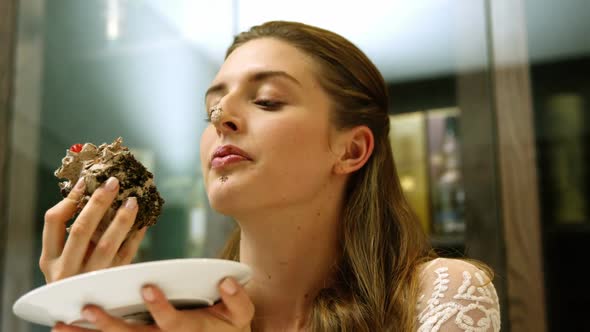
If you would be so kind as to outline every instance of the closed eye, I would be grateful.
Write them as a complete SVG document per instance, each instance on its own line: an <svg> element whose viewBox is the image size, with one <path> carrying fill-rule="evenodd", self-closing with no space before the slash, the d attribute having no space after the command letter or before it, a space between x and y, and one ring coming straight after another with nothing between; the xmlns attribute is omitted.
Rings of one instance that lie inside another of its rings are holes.
<svg viewBox="0 0 590 332"><path fill-rule="evenodd" d="M284 104L283 102L266 99L256 99L253 103L264 109L271 110L276 110L282 107Z"/></svg>

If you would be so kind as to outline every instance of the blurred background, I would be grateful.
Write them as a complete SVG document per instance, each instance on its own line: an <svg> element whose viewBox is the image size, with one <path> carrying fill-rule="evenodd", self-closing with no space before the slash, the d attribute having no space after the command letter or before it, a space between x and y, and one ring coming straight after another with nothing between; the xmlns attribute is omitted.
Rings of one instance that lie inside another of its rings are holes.
<svg viewBox="0 0 590 332"><path fill-rule="evenodd" d="M160 221L149 231L136 260L147 261L184 257L216 257L234 223L210 209L202 185L199 156L199 138L205 126L204 92L222 64L225 51L236 33L269 20L295 20L335 31L355 43L373 60L386 79L391 94L391 141L403 188L438 252L443 256L480 258L496 270L496 285L501 299L503 331L548 331L581 330L590 289L578 266L588 259L586 244L590 241L588 145L590 88L590 1L511 0L317 1L224 0L212 1L184 0L0 0L0 176L0 259L1 331L50 331L45 327L25 323L12 314L12 304L22 294L45 283L38 268L44 212L61 198L54 173L70 144L87 142L108 143L120 136L155 176L156 183L166 202Z"/></svg>

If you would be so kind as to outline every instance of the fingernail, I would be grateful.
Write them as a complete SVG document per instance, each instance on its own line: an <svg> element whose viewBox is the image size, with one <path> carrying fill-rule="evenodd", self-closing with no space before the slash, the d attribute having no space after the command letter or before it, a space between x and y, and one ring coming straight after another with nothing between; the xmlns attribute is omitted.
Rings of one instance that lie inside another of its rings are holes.
<svg viewBox="0 0 590 332"><path fill-rule="evenodd" d="M107 181L105 185L105 188L109 191L114 191L117 189L118 185L118 179L114 177L110 177Z"/></svg>
<svg viewBox="0 0 590 332"><path fill-rule="evenodd" d="M85 182L83 177L80 177L76 184L75 183L74 189L78 191L82 191L83 190L85 186Z"/></svg>
<svg viewBox="0 0 590 332"><path fill-rule="evenodd" d="M137 201L136 197L128 197L125 203L125 208L130 209L135 209L137 206Z"/></svg>
<svg viewBox="0 0 590 332"><path fill-rule="evenodd" d="M87 309L83 309L82 314L83 318L89 322L94 323L96 320L96 316L91 310L86 308Z"/></svg>
<svg viewBox="0 0 590 332"><path fill-rule="evenodd" d="M155 295L152 288L148 286L147 286L142 289L142 294L144 299L149 302L153 302L155 299Z"/></svg>
<svg viewBox="0 0 590 332"><path fill-rule="evenodd" d="M225 278L221 284L221 289L226 293L230 295L232 295L236 294L238 290L236 285L234 281L230 278Z"/></svg>

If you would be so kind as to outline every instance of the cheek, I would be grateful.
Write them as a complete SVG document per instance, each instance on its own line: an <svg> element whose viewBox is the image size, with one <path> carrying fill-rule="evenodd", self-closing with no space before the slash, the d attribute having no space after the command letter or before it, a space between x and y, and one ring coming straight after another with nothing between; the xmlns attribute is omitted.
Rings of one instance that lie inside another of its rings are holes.
<svg viewBox="0 0 590 332"><path fill-rule="evenodd" d="M273 159L268 160L273 167L272 173L291 179L312 176L316 173L324 174L330 166L330 152L328 142L327 130L320 124L314 122L311 126L309 121L301 122L285 122L272 126L268 126L266 130L265 143L269 152L268 157Z"/></svg>
<svg viewBox="0 0 590 332"><path fill-rule="evenodd" d="M203 176L206 176L206 170L209 160L209 155L211 151L212 146L215 141L215 132L212 126L208 126L204 131L201 137L200 144L200 155L202 171Z"/></svg>

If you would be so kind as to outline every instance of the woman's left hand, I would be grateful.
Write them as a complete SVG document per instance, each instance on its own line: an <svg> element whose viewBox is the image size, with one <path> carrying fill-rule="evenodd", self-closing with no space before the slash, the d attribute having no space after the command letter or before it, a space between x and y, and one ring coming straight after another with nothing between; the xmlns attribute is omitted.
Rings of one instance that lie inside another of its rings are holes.
<svg viewBox="0 0 590 332"><path fill-rule="evenodd" d="M229 277L220 282L219 288L221 296L221 302L213 306L205 308L192 310L178 310L173 307L160 289L151 285L142 288L142 295L146 306L155 321L155 325L144 325L130 324L119 318L112 317L99 307L90 305L85 307L82 312L83 317L97 327L100 331L109 332L182 332L186 331L199 332L217 331L222 332L243 332L250 331L250 326L254 313L254 305L242 286ZM58 323L51 332L87 332L96 331L75 326Z"/></svg>

